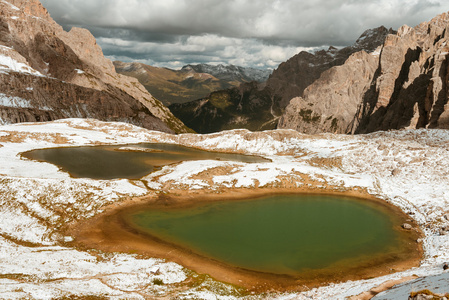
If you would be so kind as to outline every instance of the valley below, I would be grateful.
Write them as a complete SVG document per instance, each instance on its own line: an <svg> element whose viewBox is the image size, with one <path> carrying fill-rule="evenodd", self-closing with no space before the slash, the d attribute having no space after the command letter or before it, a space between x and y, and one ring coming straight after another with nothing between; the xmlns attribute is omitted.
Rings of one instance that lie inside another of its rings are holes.
<svg viewBox="0 0 449 300"><path fill-rule="evenodd" d="M305 135L292 130L256 132L235 130L206 135L186 134L176 135L148 130L124 123L103 122L91 119L67 119L44 123L29 123L0 126L1 183L0 187L1 223L0 242L2 250L0 257L0 299L84 297L140 299L159 298L204 299L335 299L371 297L392 283L443 272L442 264L449 260L449 215L448 206L449 134L446 130L426 129L380 132L354 136L330 134ZM117 240L115 247L108 247L108 240L94 239L95 243L83 243L79 228L88 228L91 236L101 236L101 227L91 226L104 217L129 207L147 205L153 200L167 206L180 202L193 205L207 198L223 200L262 196L285 193L334 194L354 196L364 199L375 199L403 216L397 231L412 236L410 243L416 251L415 259L404 265L393 259L381 270L371 269L370 273L347 277L333 276L312 284L299 280L294 288L285 289L275 285L267 285L253 288L241 278L233 282L224 276L217 278L204 270L191 270L183 263L162 255L150 255L128 240ZM91 179L84 177L76 178L52 164L22 157L21 153L37 149L83 146L139 144L140 143L160 143L198 148L202 150L259 156L267 160L251 162L209 159L180 161L161 167L139 178Z"/></svg>

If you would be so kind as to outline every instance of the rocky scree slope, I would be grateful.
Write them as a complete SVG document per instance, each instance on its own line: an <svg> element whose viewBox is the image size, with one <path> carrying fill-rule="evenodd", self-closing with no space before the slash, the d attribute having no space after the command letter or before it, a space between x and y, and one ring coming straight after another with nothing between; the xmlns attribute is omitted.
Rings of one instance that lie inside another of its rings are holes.
<svg viewBox="0 0 449 300"><path fill-rule="evenodd" d="M38 0L0 0L0 123L8 123L46 121L64 118L76 117L129 122L150 129L168 132L185 132L189 129L171 114L168 109L150 95L135 79L117 74L111 61L104 57L102 51L89 31L79 28L72 28L68 33L52 19L47 11Z"/></svg>
<svg viewBox="0 0 449 300"><path fill-rule="evenodd" d="M311 134L321 132L348 133L363 133L393 129L424 128L449 128L448 83L449 63L448 59L449 49L448 41L449 35L449 13L444 13L413 28L404 25L394 34L389 35L378 50L370 54L362 51L351 55L344 65L328 70L304 91L303 96L292 99L279 123L279 128L288 128Z"/></svg>
<svg viewBox="0 0 449 300"><path fill-rule="evenodd" d="M133 77L137 79L149 92L166 105L174 103L184 103L205 97L212 92L238 86L242 83L254 81L262 82L266 80L272 71L267 70L261 70L250 68L245 68L232 65L228 66L219 65L215 66L204 64L192 65L188 65L179 70L174 70L167 68L159 68L136 62L130 63L115 61L114 65L117 73Z"/></svg>
<svg viewBox="0 0 449 300"><path fill-rule="evenodd" d="M366 30L353 45L340 49L332 47L313 53L303 51L281 64L273 72L265 83L244 83L238 87L211 93L208 97L184 104L174 104L169 107L173 114L182 120L186 125L200 133L207 133L229 129L242 128L253 130L275 129L279 119L292 98L303 96L304 89L320 77L323 72L335 66L342 65L352 54L363 50L371 52L384 42L386 36L395 31L382 27Z"/></svg>

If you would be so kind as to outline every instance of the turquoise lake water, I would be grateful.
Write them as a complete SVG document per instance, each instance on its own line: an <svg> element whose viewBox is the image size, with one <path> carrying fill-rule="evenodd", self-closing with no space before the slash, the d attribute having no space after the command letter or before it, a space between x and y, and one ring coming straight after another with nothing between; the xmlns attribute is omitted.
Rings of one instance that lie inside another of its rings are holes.
<svg viewBox="0 0 449 300"><path fill-rule="evenodd" d="M387 253L396 249L400 245L397 231L393 230L393 220L384 207L371 202L342 197L307 195L276 195L254 200L214 202L186 208L168 209L146 209L131 213L125 218L131 226L163 240L191 250L198 254L224 262L230 265L257 271L284 274L296 273L309 269L325 268L342 261L369 257L381 253Z"/></svg>

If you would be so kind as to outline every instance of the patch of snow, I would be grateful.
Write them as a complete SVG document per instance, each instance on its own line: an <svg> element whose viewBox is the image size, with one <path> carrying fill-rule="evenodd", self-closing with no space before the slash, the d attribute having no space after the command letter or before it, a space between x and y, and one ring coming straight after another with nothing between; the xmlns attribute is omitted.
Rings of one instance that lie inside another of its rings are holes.
<svg viewBox="0 0 449 300"><path fill-rule="evenodd" d="M12 58L11 57L0 54L0 70L10 70L16 72L24 73L37 76L41 76L44 77L44 75L30 67L29 65L22 63L19 62Z"/></svg>
<svg viewBox="0 0 449 300"><path fill-rule="evenodd" d="M33 104L31 100L27 100L19 97L14 97L6 95L2 93L0 93L0 106L10 107L19 108L39 108L45 110L51 110L51 109L45 106L37 107Z"/></svg>
<svg viewBox="0 0 449 300"><path fill-rule="evenodd" d="M11 50L14 51L14 49L13 48L2 45L0 45L0 49L11 51Z"/></svg>
<svg viewBox="0 0 449 300"><path fill-rule="evenodd" d="M75 70L77 73L78 74L84 74L85 72L84 71L79 69L75 69Z"/></svg>
<svg viewBox="0 0 449 300"><path fill-rule="evenodd" d="M369 53L374 56L379 56L381 54L382 48L380 47L376 48L373 52Z"/></svg>
<svg viewBox="0 0 449 300"><path fill-rule="evenodd" d="M251 188L281 184L281 178L288 178L298 186L306 185L301 176L306 175L319 186L326 185L330 188L365 188L371 193L399 207L417 221L425 233L424 242L425 256L420 267L372 279L331 284L304 292L267 295L266 299L340 299L361 293L388 281L415 274L419 276L441 273L441 263L449 259L449 235L440 234L440 228L449 224L443 216L449 212L449 130L416 130L383 132L357 136L336 135L328 134L309 136L290 131L278 131L254 133L244 130L237 130L207 135L172 135L147 130L123 123L106 123L93 120L68 119L45 123L5 125L0 127L0 199L0 233L12 239L0 238L0 269L3 274L23 274L21 279L0 279L0 298L53 298L71 295L97 295L101 292L112 298L142 299L142 295L168 295L175 289L169 285L185 280L186 274L181 266L154 259L139 259L131 255L99 256L58 245L71 241L71 237L58 233L58 224L91 217L101 212L105 206L118 202L122 199L151 192L146 187L156 190L185 189ZM141 181L73 179L51 164L21 159L19 153L37 148L90 145L101 143L116 144L132 144L140 142L164 142L196 147L207 150L235 152L265 156L272 161L257 163L232 162L211 160L201 161L189 161L164 167L160 170L145 177L146 186ZM236 299L211 287L198 289L188 288L180 294L183 298L218 299ZM13 242L15 240L36 244L40 247L29 247ZM217 175L198 176L213 169L219 170ZM163 280L164 286L153 285L154 279ZM64 141L62 145L55 142L56 135ZM60 210L68 213L64 216L57 214ZM23 135L22 141L11 141ZM338 161L334 166L325 161Z"/></svg>

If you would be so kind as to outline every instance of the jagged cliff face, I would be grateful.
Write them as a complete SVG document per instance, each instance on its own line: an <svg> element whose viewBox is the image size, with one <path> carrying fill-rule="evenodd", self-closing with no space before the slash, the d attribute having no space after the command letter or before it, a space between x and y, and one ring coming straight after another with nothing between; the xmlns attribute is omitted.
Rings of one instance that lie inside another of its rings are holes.
<svg viewBox="0 0 449 300"><path fill-rule="evenodd" d="M388 36L382 46L375 52L371 54L360 52L353 55L342 66L330 69L322 74L320 78L306 89L303 96L292 99L279 123L279 128L291 128L306 133L327 132L350 133L363 133L381 130L409 128L449 128L448 84L449 22L449 15L446 13L413 28L404 26L399 29L397 34Z"/></svg>
<svg viewBox="0 0 449 300"><path fill-rule="evenodd" d="M189 130L177 119L157 100L153 98L137 80L117 74L111 61L104 57L101 48L97 45L94 37L86 29L74 28L69 32L65 32L62 27L56 24L38 0L1 0L0 5L0 118L3 123L43 121L72 117L90 117L102 120L125 121L151 129L172 132L184 132Z"/></svg>
<svg viewBox="0 0 449 300"><path fill-rule="evenodd" d="M306 88L320 77L322 73L335 66L342 65L352 54L363 50L371 52L384 42L387 35L394 32L384 27L373 29L365 31L357 41L351 46L339 49L333 47L313 53L301 52L280 65L270 76L266 82L261 84L243 84L239 87L212 93L206 98L189 103L170 105L170 110L188 126L199 132L204 133L237 128L246 128L252 130L276 129L279 119L292 98L303 96Z"/></svg>
<svg viewBox="0 0 449 300"><path fill-rule="evenodd" d="M303 96L304 90L311 84L320 77L323 72L335 66L342 65L348 58L352 54L363 50L367 52L373 52L377 47L383 43L388 34L395 32L382 26L377 28L366 30L357 40L353 45L343 48L339 50L331 46L327 51L323 50L312 53L303 51L294 56L287 61L279 65L276 71L274 71L267 83L267 87L271 88L273 94L279 97L279 106L283 109L287 106L292 98Z"/></svg>
<svg viewBox="0 0 449 300"><path fill-rule="evenodd" d="M127 63L116 61L114 63L115 68L118 73L136 78L149 92L166 105L174 103L184 103L205 97L212 92L238 86L243 82L260 81L265 81L271 72L249 68L245 68L234 66L225 66L221 65L215 66L205 64L193 65L188 65L179 70L175 70L150 66L140 63Z"/></svg>

